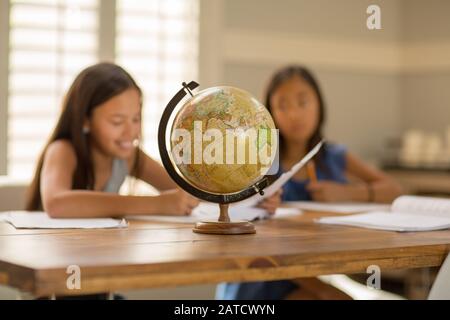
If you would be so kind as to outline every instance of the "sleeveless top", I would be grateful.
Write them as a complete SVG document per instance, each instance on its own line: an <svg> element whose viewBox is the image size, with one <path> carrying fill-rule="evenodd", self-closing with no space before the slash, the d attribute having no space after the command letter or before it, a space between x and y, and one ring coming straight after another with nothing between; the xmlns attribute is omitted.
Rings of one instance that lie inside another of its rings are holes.
<svg viewBox="0 0 450 320"><path fill-rule="evenodd" d="M345 184L348 183L345 173L346 169L346 159L347 149L344 145L330 144L326 144L322 157L322 162L326 169L324 170L320 165L316 163L316 174L318 180L327 180ZM283 187L282 201L308 201L312 200L310 193L307 191L306 187L309 182L309 179L302 180L290 179Z"/></svg>
<svg viewBox="0 0 450 320"><path fill-rule="evenodd" d="M128 168L127 161L123 159L115 158L113 160L112 166L111 175L105 186L103 190L104 192L117 193L119 192L120 188L128 174Z"/></svg>

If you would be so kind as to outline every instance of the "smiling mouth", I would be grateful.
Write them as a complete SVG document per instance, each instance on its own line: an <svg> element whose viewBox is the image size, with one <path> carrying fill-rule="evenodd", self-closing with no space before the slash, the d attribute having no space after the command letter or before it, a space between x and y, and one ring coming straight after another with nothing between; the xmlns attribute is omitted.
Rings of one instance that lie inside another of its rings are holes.
<svg viewBox="0 0 450 320"><path fill-rule="evenodd" d="M122 149L128 150L133 148L134 146L133 141L128 141L124 142L117 142L117 145Z"/></svg>

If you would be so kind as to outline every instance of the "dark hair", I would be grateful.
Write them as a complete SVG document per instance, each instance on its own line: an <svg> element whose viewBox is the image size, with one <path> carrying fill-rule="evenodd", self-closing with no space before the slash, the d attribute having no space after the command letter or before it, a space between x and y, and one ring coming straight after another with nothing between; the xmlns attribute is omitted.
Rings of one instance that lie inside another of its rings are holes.
<svg viewBox="0 0 450 320"><path fill-rule="evenodd" d="M52 142L63 139L70 141L75 151L77 162L76 168L73 177L72 189L76 189L93 190L95 183L95 178L92 161L89 149L88 135L83 133L83 128L85 119L91 117L93 110L98 106L112 98L131 88L137 89L142 98L142 92L134 80L124 69L117 65L110 63L100 63L91 66L83 70L75 79L68 91L64 99L60 116L55 128L44 148L42 153L38 161L33 179L28 191L26 202L26 210L42 210L42 202L40 188L40 178L45 154L48 147ZM136 160L133 166L133 175L137 176L139 148L137 149L136 156Z"/></svg>
<svg viewBox="0 0 450 320"><path fill-rule="evenodd" d="M309 151L319 142L323 139L322 129L325 122L325 103L319 86L317 81L311 72L305 67L297 65L289 65L278 70L271 78L265 92L265 105L268 110L272 114L271 98L274 92L286 81L294 77L298 77L308 83L313 89L317 95L319 106L319 118L317 126L313 134L307 142L307 151ZM323 168L323 163L322 159L325 146L324 146L315 157L318 161L320 166ZM279 136L280 152L280 157L283 151L285 144L285 139L280 132Z"/></svg>

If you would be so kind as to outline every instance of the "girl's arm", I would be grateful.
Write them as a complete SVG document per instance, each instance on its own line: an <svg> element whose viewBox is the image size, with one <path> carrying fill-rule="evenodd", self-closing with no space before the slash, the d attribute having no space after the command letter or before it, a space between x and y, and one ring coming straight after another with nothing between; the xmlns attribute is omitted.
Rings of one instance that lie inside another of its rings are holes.
<svg viewBox="0 0 450 320"><path fill-rule="evenodd" d="M380 170L373 167L365 163L351 153L346 153L346 160L347 168L346 173L361 180L363 182L344 184L328 181L321 181L314 183L310 183L307 187L315 201L326 201L330 202L337 201L356 201L365 202L369 201L383 203L390 203L397 197L402 194L402 190L399 184Z"/></svg>
<svg viewBox="0 0 450 320"><path fill-rule="evenodd" d="M72 177L76 167L76 160L75 153L70 143L63 141L56 141L50 145L47 149L41 174L41 182L40 186L43 208L52 217L59 218L80 217L78 218L93 217L103 217L120 216L128 214L168 214L183 215L190 214L191 210L197 205L198 201L183 191L179 190L174 190L163 194L159 196L149 197L145 196L123 196L96 191L76 190L71 190L72 186Z"/></svg>
<svg viewBox="0 0 450 320"><path fill-rule="evenodd" d="M371 200L374 202L378 202L389 203L402 194L402 188L396 181L382 171L374 167L367 164L351 153L347 153L346 162L347 160L347 173L361 179L364 183L353 184L355 188L354 195L357 201L360 199ZM371 191L373 199L368 199L369 196Z"/></svg>
<svg viewBox="0 0 450 320"><path fill-rule="evenodd" d="M47 197L44 203L44 209L51 218L83 218L106 217L117 217L127 215L150 215L154 214L161 215L189 215L198 202L187 194L180 190L176 190L157 196L124 196L102 192L75 190L70 190L66 191L61 191L50 197Z"/></svg>
<svg viewBox="0 0 450 320"><path fill-rule="evenodd" d="M275 214L277 208L280 207L282 200L281 202L282 188L275 193L275 194L270 197L267 198L258 204L257 206L261 208L266 209L269 213L270 214Z"/></svg>
<svg viewBox="0 0 450 320"><path fill-rule="evenodd" d="M139 160L138 177L135 177L151 185L160 191L163 191L177 188L177 186L173 180L170 177L166 170L156 161L151 158L144 152L140 149L138 149L139 155Z"/></svg>

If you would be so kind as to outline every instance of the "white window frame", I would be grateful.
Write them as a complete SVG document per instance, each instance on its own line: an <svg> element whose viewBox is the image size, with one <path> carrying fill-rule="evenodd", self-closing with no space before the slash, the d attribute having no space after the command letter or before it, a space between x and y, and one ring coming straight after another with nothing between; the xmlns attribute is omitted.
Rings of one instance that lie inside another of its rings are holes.
<svg viewBox="0 0 450 320"><path fill-rule="evenodd" d="M7 175L8 127L8 109L9 65L9 20L10 10L9 0L0 0L0 175Z"/></svg>
<svg viewBox="0 0 450 320"><path fill-rule="evenodd" d="M8 121L9 79L10 33L10 0L0 0L0 176L8 174ZM114 62L116 59L116 38L117 0L99 0L98 21L98 37L97 56L99 61L105 61ZM200 0L200 7L204 1ZM199 35L198 41L201 40Z"/></svg>

